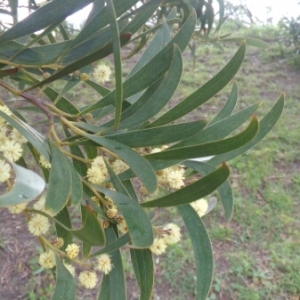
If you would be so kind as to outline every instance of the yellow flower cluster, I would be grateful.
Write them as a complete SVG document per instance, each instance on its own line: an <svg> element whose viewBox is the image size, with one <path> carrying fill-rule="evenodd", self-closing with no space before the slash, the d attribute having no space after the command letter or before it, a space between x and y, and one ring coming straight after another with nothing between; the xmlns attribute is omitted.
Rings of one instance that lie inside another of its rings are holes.
<svg viewBox="0 0 300 300"><path fill-rule="evenodd" d="M79 280L82 285L88 289L91 289L95 287L97 283L97 274L95 272L91 271L82 271L79 276Z"/></svg>
<svg viewBox="0 0 300 300"><path fill-rule="evenodd" d="M47 169L50 169L51 168L51 164L41 153L39 157L39 162L41 166Z"/></svg>
<svg viewBox="0 0 300 300"><path fill-rule="evenodd" d="M87 173L88 181L94 184L100 184L105 180L108 173L105 163L102 156L98 156L100 157L97 157L92 161L91 166L87 171Z"/></svg>
<svg viewBox="0 0 300 300"><path fill-rule="evenodd" d="M207 211L209 206L208 207L208 203L207 200L202 198L202 199L196 201L191 203L190 204L198 214L200 217L204 216Z"/></svg>
<svg viewBox="0 0 300 300"><path fill-rule="evenodd" d="M96 66L93 72L93 75L94 79L96 82L101 84L106 82L109 81L111 74L112 73L110 67L106 65L102 64L98 64L100 65Z"/></svg>
<svg viewBox="0 0 300 300"><path fill-rule="evenodd" d="M28 223L28 229L30 233L36 236L39 236L46 233L49 229L50 227L50 223L47 217L43 216L39 214L34 214L31 218Z"/></svg>
<svg viewBox="0 0 300 300"><path fill-rule="evenodd" d="M55 255L53 251L51 250L48 251L43 253L42 253L39 258L39 262L42 267L47 269L51 269L51 268L55 267L56 264L55 259Z"/></svg>
<svg viewBox="0 0 300 300"><path fill-rule="evenodd" d="M173 166L168 168L161 170L157 172L157 178L159 183L166 185L171 188L177 190L185 186L184 180L185 180L184 174L185 172L183 168L179 166ZM164 146L162 149L158 148L153 148L150 153L155 153L160 152L165 149L168 146Z"/></svg>
<svg viewBox="0 0 300 300"><path fill-rule="evenodd" d="M110 256L107 254L102 254L97 258L97 262L96 269L103 272L106 275L110 273L113 267L112 263L111 262Z"/></svg>
<svg viewBox="0 0 300 300"><path fill-rule="evenodd" d="M8 210L13 214L19 214L24 211L27 205L27 202L23 203L22 203L8 207Z"/></svg>
<svg viewBox="0 0 300 300"><path fill-rule="evenodd" d="M15 129L9 129L8 124L4 118L0 116L0 154L10 161L16 162L15 161L19 160L23 153L22 144L28 142L25 138L20 132ZM12 113L6 105L0 105L0 111L4 113L9 116L12 116Z"/></svg>
<svg viewBox="0 0 300 300"><path fill-rule="evenodd" d="M65 250L67 255L70 259L74 259L77 258L78 254L79 254L79 250L80 250L78 245L74 243L70 244L69 244Z"/></svg>
<svg viewBox="0 0 300 300"><path fill-rule="evenodd" d="M159 255L163 254L166 250L168 245L174 244L180 241L181 237L180 229L177 225L173 223L166 224L163 228L158 231L160 236L155 238L153 243L149 249L150 249L153 254Z"/></svg>

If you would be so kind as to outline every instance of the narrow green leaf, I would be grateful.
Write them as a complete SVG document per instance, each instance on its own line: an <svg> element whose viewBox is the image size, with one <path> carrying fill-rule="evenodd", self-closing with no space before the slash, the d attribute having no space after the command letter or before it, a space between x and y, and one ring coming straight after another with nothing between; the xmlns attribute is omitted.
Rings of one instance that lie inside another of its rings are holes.
<svg viewBox="0 0 300 300"><path fill-rule="evenodd" d="M209 126L210 126L220 121L221 120L226 118L230 116L234 109L238 100L238 93L239 95L238 85L236 81L234 79L231 92L229 97L222 109L219 112L209 124Z"/></svg>
<svg viewBox="0 0 300 300"><path fill-rule="evenodd" d="M174 49L170 47L166 47L155 56L137 72L132 76L124 82L123 93L124 91L124 99L129 97L146 88L151 85L162 76L166 73L169 68L173 58ZM96 103L81 112L81 116L82 115L94 110L114 103L115 95L115 91L113 91Z"/></svg>
<svg viewBox="0 0 300 300"><path fill-rule="evenodd" d="M141 204L142 207L165 207L176 206L189 203L200 199L210 194L222 184L225 182L229 175L229 170L226 164L223 164L222 166L213 172L197 181L177 191L163 197L150 201Z"/></svg>
<svg viewBox="0 0 300 300"><path fill-rule="evenodd" d="M217 190L219 194L222 204L224 208L226 220L229 222L232 216L233 212L233 198L231 186L229 180L227 180L220 186L219 186ZM186 160L184 163L184 165L197 171L198 173L206 175L215 170L216 168L206 163Z"/></svg>
<svg viewBox="0 0 300 300"><path fill-rule="evenodd" d="M152 254L149 249L130 249L131 258L134 269L135 275L136 276L141 293L140 295L140 299L145 300L150 300L152 295L153 288L154 282L154 267L153 263Z"/></svg>
<svg viewBox="0 0 300 300"><path fill-rule="evenodd" d="M237 38L231 37L233 38L225 38L220 40L223 42L232 42L240 44L244 40L246 40L247 45L252 46L259 48L266 49L270 48L270 45L267 43L261 40L253 38L241 38L235 37Z"/></svg>
<svg viewBox="0 0 300 300"><path fill-rule="evenodd" d="M73 42L72 46L78 45L80 44L89 37L91 36L104 27L109 24L109 18L107 13L107 9L105 6L102 10L100 6L100 9L98 11L90 21L86 23L86 24L79 34L76 37ZM139 0L127 0L125 1L114 1L114 4L117 17L118 17L125 12L132 8L138 1Z"/></svg>
<svg viewBox="0 0 300 300"><path fill-rule="evenodd" d="M119 29L118 24L116 19L116 15L114 7L113 0L108 0L106 5L108 16L110 20L110 25L112 34L113 46L114 65L115 69L115 82L116 86L115 99L115 118L114 125L116 131L119 126L122 109L123 96L122 69L121 54L120 50L121 46L119 36Z"/></svg>
<svg viewBox="0 0 300 300"><path fill-rule="evenodd" d="M132 19L122 30L122 32L129 32L133 35L134 34L142 27L155 12L159 6L162 1L163 0L150 0L143 5L142 10L141 10L137 13L135 15Z"/></svg>
<svg viewBox="0 0 300 300"><path fill-rule="evenodd" d="M99 93L100 95L105 96L111 92L110 90L105 87L98 84L93 81L89 80L85 81L86 85L87 84Z"/></svg>
<svg viewBox="0 0 300 300"><path fill-rule="evenodd" d="M55 103L56 107L63 111L68 113L69 114L75 114L79 113L78 109L68 100L64 97L60 97L58 101ZM43 90L43 91L48 98L53 102L55 102L57 98L58 100L59 94L59 93L52 88L48 86L48 87ZM27 73L23 72L22 76L23 76L22 80L27 80L25 81L29 84L36 83L34 84L41 82L31 75Z"/></svg>
<svg viewBox="0 0 300 300"><path fill-rule="evenodd" d="M146 64L156 55L162 50L166 43L170 41L170 33L165 22L163 22L162 27L157 32L154 37L151 41L148 47L147 47L139 60L134 66L130 72L127 77L127 79L131 77L133 75L139 70Z"/></svg>
<svg viewBox="0 0 300 300"><path fill-rule="evenodd" d="M150 193L155 191L157 186L157 182L156 175L148 161L146 160L140 155L136 152L130 148L118 142L106 139L98 136L86 134L85 137L106 148L118 155L127 165L129 165L132 170L141 180Z"/></svg>
<svg viewBox="0 0 300 300"><path fill-rule="evenodd" d="M138 202L138 197L136 193L133 185L130 179L129 179L122 181L123 184L129 194L130 198Z"/></svg>
<svg viewBox="0 0 300 300"><path fill-rule="evenodd" d="M95 0L92 5L92 9L91 9L86 21L85 24L84 29L88 24L105 6L105 0Z"/></svg>
<svg viewBox="0 0 300 300"><path fill-rule="evenodd" d="M194 122L186 123L176 125L164 126L147 129L114 134L105 136L105 138L119 142L133 148L144 147L149 147L154 146L163 145L176 142L182 140L191 136L203 129L206 124L206 121L198 121Z"/></svg>
<svg viewBox="0 0 300 300"><path fill-rule="evenodd" d="M27 124L15 116L12 118L4 113L4 112L0 111L0 116L4 118L7 122L19 131L42 155L49 161L50 161L50 157L49 152L50 152L49 147L45 139L37 131Z"/></svg>
<svg viewBox="0 0 300 300"><path fill-rule="evenodd" d="M59 24L58 27L60 32L62 36L65 41L70 40L69 34L68 33L62 24Z"/></svg>
<svg viewBox="0 0 300 300"><path fill-rule="evenodd" d="M100 49L88 55L87 55L80 59L68 65L51 76L44 80L34 85L27 89L25 90L27 91L40 87L46 84L48 84L69 74L75 71L80 69L85 66L105 57L112 53L113 49L112 47L112 43L108 43L107 45ZM121 42L122 45L126 43L130 40L131 36L129 33L125 33L120 36Z"/></svg>
<svg viewBox="0 0 300 300"><path fill-rule="evenodd" d="M219 4L219 19L218 24L215 30L215 32L218 32L220 29L225 20L224 15L225 11L225 7L224 2L223 0L217 0Z"/></svg>
<svg viewBox="0 0 300 300"><path fill-rule="evenodd" d="M116 191L121 193L127 196L129 196L129 195L126 189L122 183L119 179L115 172L113 170L109 163L104 159L105 164L109 174L110 178L111 181Z"/></svg>
<svg viewBox="0 0 300 300"><path fill-rule="evenodd" d="M110 297L110 276L108 275L104 275L103 277L101 286L100 291L98 298L98 300L108 300L112 299Z"/></svg>
<svg viewBox="0 0 300 300"><path fill-rule="evenodd" d="M127 128L135 128L141 125L145 122L159 113L163 108L171 99L180 81L182 70L182 62L181 53L178 47L175 45L174 53L171 65L164 78L151 97L144 104L137 112L133 110L140 105L136 102L132 106L132 110L134 113L132 116L121 122L120 129ZM137 106L133 106L136 103ZM166 90L166 85L168 87Z"/></svg>
<svg viewBox="0 0 300 300"><path fill-rule="evenodd" d="M281 96L273 107L259 123L259 130L257 134L253 140L251 142L240 148L221 155L216 156L207 162L210 164L215 166L219 164L221 162L230 160L238 156L252 148L254 146L264 138L270 131L275 125L279 119L283 111L284 105L284 99L285 97L283 93Z"/></svg>
<svg viewBox="0 0 300 300"><path fill-rule="evenodd" d="M86 260L87 257L88 259L88 257L91 252L93 246L90 244L84 241L83 240L82 249L83 256Z"/></svg>
<svg viewBox="0 0 300 300"><path fill-rule="evenodd" d="M73 167L71 164L70 167L72 175L72 186L71 195L72 203L75 205L79 204L82 198L83 190L84 190L86 194L91 195L91 191L87 187L82 185L81 179L79 175L83 177L85 177L87 173L87 165L83 162L76 159L73 159ZM73 145L69 147L72 154L80 157L85 158L85 157L79 146ZM71 137L71 135L65 127L64 131L67 137Z"/></svg>
<svg viewBox="0 0 300 300"><path fill-rule="evenodd" d="M245 55L246 45L244 41L239 49L230 61L219 73L197 90L161 117L152 123L149 127L153 127L162 125L167 124L185 115L201 105L207 101L222 89L230 82L237 72L241 65Z"/></svg>
<svg viewBox="0 0 300 300"><path fill-rule="evenodd" d="M72 233L68 230L61 226L57 223L55 223L56 232L58 237L62 238L64 241L64 249L70 244L72 243L73 239ZM70 229L72 229L72 227L70 215L67 207L65 206L54 218L59 222L61 223L66 227Z"/></svg>
<svg viewBox="0 0 300 300"><path fill-rule="evenodd" d="M46 199L45 208L50 211L54 214L58 213L66 204L71 194L72 177L70 168L67 159L63 153L59 150L55 144L50 141L49 142L52 156L50 173L48 190Z"/></svg>
<svg viewBox="0 0 300 300"><path fill-rule="evenodd" d="M72 179L71 194L71 198L73 205L77 205L81 202L83 195L83 188L80 176L78 174L72 165L70 164L69 168L70 167Z"/></svg>
<svg viewBox="0 0 300 300"><path fill-rule="evenodd" d="M89 257L89 258L97 256L105 253L109 253L118 249L130 242L130 237L128 233L119 238L113 242L107 245L103 248L100 250L96 252L91 254Z"/></svg>
<svg viewBox="0 0 300 300"><path fill-rule="evenodd" d="M83 240L82 243L82 249L83 257L86 258L88 257L91 252L93 245L88 242L87 240ZM86 207L82 206L81 208L82 220L83 227L85 227L85 224L90 221L85 218L89 218L90 215L87 212L87 211ZM104 236L104 232L102 232L103 238ZM96 228L98 225L97 223Z"/></svg>
<svg viewBox="0 0 300 300"><path fill-rule="evenodd" d="M0 43L4 43L11 40L33 33L51 25L60 23L68 16L79 10L89 4L95 0L83 0L79 1L75 0L53 0L40 8L36 11L23 20L18 23L14 26L3 33L0 37Z"/></svg>
<svg viewBox="0 0 300 300"><path fill-rule="evenodd" d="M13 188L8 192L0 196L0 207L6 207L30 201L37 198L44 190L46 185L45 181L37 174L30 170L24 168L18 165L13 163L9 163L12 169L15 174L15 178Z"/></svg>
<svg viewBox="0 0 300 300"><path fill-rule="evenodd" d="M76 284L74 279L70 272L67 269L62 262L61 259L56 256L56 284L53 296L52 295L52 300L75 300L76 296Z"/></svg>
<svg viewBox="0 0 300 300"><path fill-rule="evenodd" d="M100 186L95 185L95 189L96 189L103 193L112 199L117 207L124 217L126 221L132 241L133 246L139 248L146 248L152 245L153 241L153 235L152 226L150 221L146 213L140 206L137 202L122 194Z"/></svg>
<svg viewBox="0 0 300 300"><path fill-rule="evenodd" d="M151 59L144 64L140 69L124 82L124 98L127 98L143 90L149 86L164 74L168 70L172 60L173 56L174 49L174 45L177 45L182 52L185 49L189 42L194 30L196 22L196 14L192 12L182 26L180 30L170 42L158 53ZM114 91L102 99L98 102L81 112L82 115L89 112L94 110L108 105L113 104L114 98Z"/></svg>
<svg viewBox="0 0 300 300"><path fill-rule="evenodd" d="M254 138L257 133L259 128L259 124L257 118L253 117L249 125L245 130L238 134L233 137L228 138L220 141L204 144L173 149L168 149L164 151L147 155L146 158L150 160L151 159L187 159L203 157L221 154L234 150L243 146L249 142Z"/></svg>
<svg viewBox="0 0 300 300"><path fill-rule="evenodd" d="M73 235L74 235L81 240L93 246L101 246L105 244L105 237L102 226L100 222L94 212L90 211L90 209L82 205L81 208L82 212L82 216L83 226L81 229L72 231Z"/></svg>
<svg viewBox="0 0 300 300"><path fill-rule="evenodd" d="M193 246L194 253L196 265L197 277L197 293L196 300L206 300L211 286L213 275L213 253L211 243L204 224L201 219L195 211L190 205L183 205L177 207L187 227Z"/></svg>
<svg viewBox="0 0 300 300"><path fill-rule="evenodd" d="M107 275L104 276L109 276L110 290L110 300L126 300L126 294L125 277L124 272L120 250L116 250L111 253L110 254L112 263L114 267L111 272ZM113 226L110 226L105 230L106 236L108 243L112 243L113 242L117 239Z"/></svg>
<svg viewBox="0 0 300 300"><path fill-rule="evenodd" d="M231 133L238 128L256 112L260 105L260 103L255 104L241 111L218 122L212 125L210 125L198 133L189 138L170 147L169 149L180 147L184 147L192 145L202 144L222 139L229 135Z"/></svg>

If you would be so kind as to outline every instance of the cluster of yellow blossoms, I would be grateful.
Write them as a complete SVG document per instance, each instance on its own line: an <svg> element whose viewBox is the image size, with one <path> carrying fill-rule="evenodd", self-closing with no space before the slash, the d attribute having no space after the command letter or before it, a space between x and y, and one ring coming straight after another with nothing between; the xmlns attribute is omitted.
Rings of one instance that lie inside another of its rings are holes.
<svg viewBox="0 0 300 300"><path fill-rule="evenodd" d="M94 270L88 270L80 272L78 277L80 284L89 289L93 288L97 285L98 277L96 271L100 271L106 275L110 273L113 268L109 254L103 254L99 255L93 265ZM39 262L42 267L46 269L53 269L56 265L55 254L53 250L48 250L40 255ZM80 247L77 244L73 243L67 246L65 250L67 257L70 261L77 259L80 251ZM73 277L75 277L76 272L73 265L64 261L63 260L64 265Z"/></svg>
<svg viewBox="0 0 300 300"><path fill-rule="evenodd" d="M106 82L109 81L110 77L112 73L110 67L104 64L100 64L95 67L92 76L93 74L94 79L96 82L101 84Z"/></svg>
<svg viewBox="0 0 300 300"><path fill-rule="evenodd" d="M17 161L21 157L23 153L22 144L28 142L21 133L14 128L12 130L11 128L4 118L0 116L0 155L6 159L13 162ZM9 165L2 160L0 160L0 183L5 181L10 178L10 173L11 169L10 169ZM0 111L4 112L7 116L12 116L12 113L6 105L0 105Z"/></svg>
<svg viewBox="0 0 300 300"><path fill-rule="evenodd" d="M91 163L91 165L89 169L88 167L87 173L87 177L89 182L100 185L101 184L107 179L108 173L105 163L102 156L97 156ZM113 170L116 174L118 174L128 169L128 166L122 161L118 159L114 160L110 164Z"/></svg>

